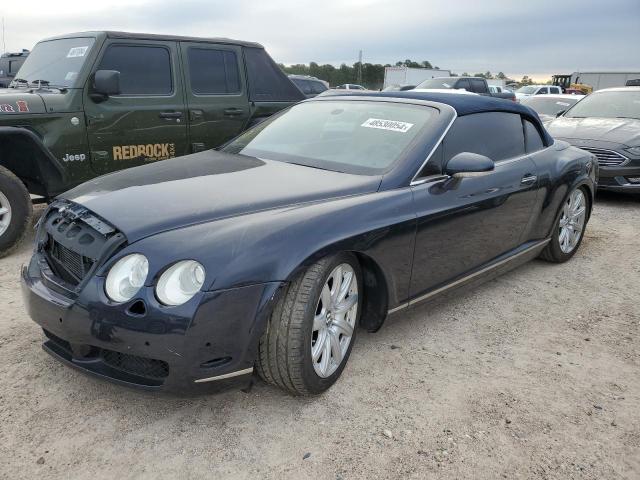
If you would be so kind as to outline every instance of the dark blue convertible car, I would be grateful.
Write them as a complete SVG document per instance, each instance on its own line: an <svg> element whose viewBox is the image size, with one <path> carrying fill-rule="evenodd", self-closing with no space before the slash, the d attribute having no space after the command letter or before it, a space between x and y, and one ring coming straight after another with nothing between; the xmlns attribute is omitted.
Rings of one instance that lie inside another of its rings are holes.
<svg viewBox="0 0 640 480"><path fill-rule="evenodd" d="M329 388L343 372L359 329L378 330L388 316L443 293L480 282L539 256L555 263L570 259L579 247L591 211L598 167L593 155L550 138L533 110L511 102L468 95L406 92L322 97L300 103L249 130L221 148L102 176L63 194L47 209L39 223L34 254L22 275L25 300L30 316L45 330L45 350L70 366L123 384L158 390L218 389L248 386L254 373L294 394L317 394Z"/></svg>

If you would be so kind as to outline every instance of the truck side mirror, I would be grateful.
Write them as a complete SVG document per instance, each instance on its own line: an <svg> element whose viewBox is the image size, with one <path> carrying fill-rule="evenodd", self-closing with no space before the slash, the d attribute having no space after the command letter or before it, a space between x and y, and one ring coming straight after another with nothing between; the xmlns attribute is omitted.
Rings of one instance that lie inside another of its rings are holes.
<svg viewBox="0 0 640 480"><path fill-rule="evenodd" d="M93 89L93 93L91 97L94 101L103 101L112 95L117 95L121 93L120 88L120 72L113 70L99 70L94 73Z"/></svg>

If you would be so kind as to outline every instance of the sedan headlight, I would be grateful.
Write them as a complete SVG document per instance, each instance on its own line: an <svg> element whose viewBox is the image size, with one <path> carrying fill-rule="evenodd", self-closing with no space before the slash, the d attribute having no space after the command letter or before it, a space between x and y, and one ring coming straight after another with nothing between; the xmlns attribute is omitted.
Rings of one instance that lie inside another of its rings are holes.
<svg viewBox="0 0 640 480"><path fill-rule="evenodd" d="M156 294L159 301L165 305L171 306L175 306L183 304L193 297L200 290L204 284L205 278L205 268L199 263L192 260L184 260L173 265L164 272L158 281L156 289Z"/></svg>
<svg viewBox="0 0 640 480"><path fill-rule="evenodd" d="M638 146L632 147L627 149L627 151L633 155L638 156L640 156L640 145Z"/></svg>
<svg viewBox="0 0 640 480"><path fill-rule="evenodd" d="M131 254L120 259L110 270L106 279L105 290L107 295L111 300L121 303L130 300L139 290L144 284L147 277L149 264L147 259L144 255L138 254Z"/></svg>

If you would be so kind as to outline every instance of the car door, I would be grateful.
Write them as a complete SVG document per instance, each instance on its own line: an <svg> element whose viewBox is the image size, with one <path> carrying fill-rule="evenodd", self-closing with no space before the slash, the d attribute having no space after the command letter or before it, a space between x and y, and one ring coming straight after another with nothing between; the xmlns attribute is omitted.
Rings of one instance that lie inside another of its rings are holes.
<svg viewBox="0 0 640 480"><path fill-rule="evenodd" d="M447 162L458 153L471 152L487 156L495 161L495 170L487 175L456 179L438 180L439 175L427 177L437 179L412 186L418 223L410 295L414 298L464 276L521 245L524 232L531 216L536 197L536 166L525 152L521 115L498 112L491 112L458 117L425 168L429 173L444 172Z"/></svg>
<svg viewBox="0 0 640 480"><path fill-rule="evenodd" d="M98 173L104 173L150 162L188 154L186 115L177 46L176 42L119 40L115 39L106 42L94 70L115 70L120 72L120 94L111 96L103 101L92 99L90 84L85 93L85 111L92 168Z"/></svg>
<svg viewBox="0 0 640 480"><path fill-rule="evenodd" d="M190 142L192 152L214 148L229 140L240 133L248 122L250 112L244 68L242 68L242 49L238 46L222 44L193 42L180 42L182 59L184 66Z"/></svg>

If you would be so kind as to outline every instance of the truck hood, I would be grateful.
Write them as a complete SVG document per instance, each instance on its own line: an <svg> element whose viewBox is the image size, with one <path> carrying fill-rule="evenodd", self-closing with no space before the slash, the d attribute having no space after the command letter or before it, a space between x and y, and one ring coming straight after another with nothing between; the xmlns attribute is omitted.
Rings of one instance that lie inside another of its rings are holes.
<svg viewBox="0 0 640 480"><path fill-rule="evenodd" d="M96 178L69 191L59 197L85 206L124 233L130 243L151 235L173 229L234 216L239 216L259 211L346 196L373 192L378 189L382 177L353 175L292 164L218 152L208 151L133 168Z"/></svg>
<svg viewBox="0 0 640 480"><path fill-rule="evenodd" d="M46 113L45 105L41 96L26 89L0 88L0 116L7 115L23 114L42 113Z"/></svg>
<svg viewBox="0 0 640 480"><path fill-rule="evenodd" d="M554 137L566 139L578 139L604 141L621 144L627 146L633 146L640 145L640 120L623 118L580 118L560 117L551 122L546 127L549 133Z"/></svg>

